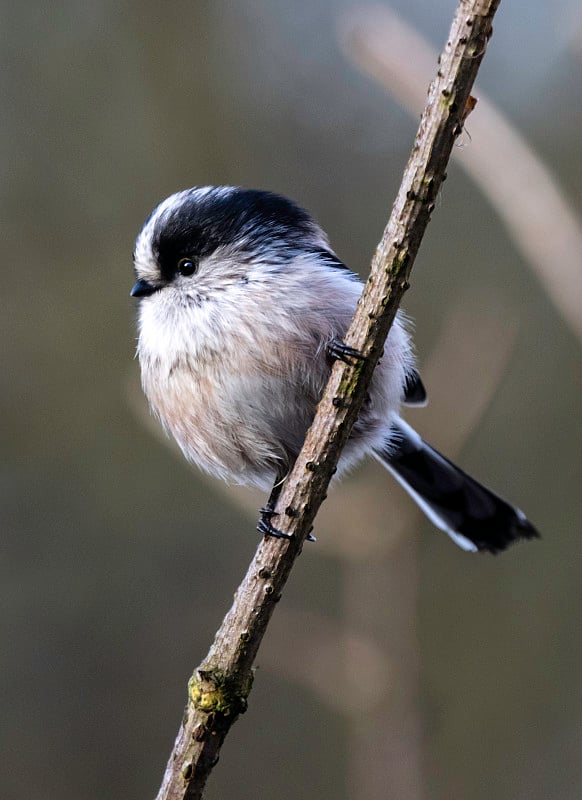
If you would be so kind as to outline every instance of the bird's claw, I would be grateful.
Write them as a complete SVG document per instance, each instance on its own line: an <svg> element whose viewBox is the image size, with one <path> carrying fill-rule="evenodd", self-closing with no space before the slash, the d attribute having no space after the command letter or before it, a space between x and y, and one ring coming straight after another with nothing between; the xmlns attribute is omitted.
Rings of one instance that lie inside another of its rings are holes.
<svg viewBox="0 0 582 800"><path fill-rule="evenodd" d="M290 539L294 537L281 531L273 525L269 517L273 512L269 512L268 514L263 514L259 520L257 526L257 530L264 536L269 536L280 539ZM260 512L264 512L263 508Z"/></svg>
<svg viewBox="0 0 582 800"><path fill-rule="evenodd" d="M357 349L349 346L344 342L337 338L333 338L327 345L326 350L329 356L335 360L340 360L347 364L352 365L354 361L365 361L367 357Z"/></svg>
<svg viewBox="0 0 582 800"><path fill-rule="evenodd" d="M258 532L265 536L269 536L281 539L289 539L293 538L293 534L288 534L281 531L272 524L271 520L272 516L276 516L277 514L270 506L259 508L260 518L257 525ZM306 541L315 542L316 538L312 534L313 527L306 537Z"/></svg>

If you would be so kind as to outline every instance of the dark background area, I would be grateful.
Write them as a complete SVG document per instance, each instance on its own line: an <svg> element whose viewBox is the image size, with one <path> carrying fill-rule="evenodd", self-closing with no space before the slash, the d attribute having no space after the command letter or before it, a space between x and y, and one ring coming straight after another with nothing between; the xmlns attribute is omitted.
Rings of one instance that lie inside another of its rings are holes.
<svg viewBox="0 0 582 800"><path fill-rule="evenodd" d="M415 134L416 122L382 88L352 66L338 44L337 23L353 3L328 0L309 2L63 2L43 3L4 6L1 30L0 202L3 220L2 341L1 666L0 795L7 800L30 796L84 799L154 797L180 720L190 671L202 658L257 545L253 511L262 497L229 490L191 470L149 419L135 360L135 309L130 297L133 241L145 217L161 198L185 186L226 183L273 189L295 198L320 220L340 257L363 275L386 220ZM581 465L581 345L478 187L453 163L416 265L404 306L416 322L416 345L432 405L409 415L425 436L530 514L544 538L495 558L465 554L413 512L409 502L375 464L368 464L331 493L318 522L318 543L304 549L266 637L247 714L234 726L208 788L207 798L341 798L410 800L579 798L582 790ZM581 149L582 13L574 0L503 4L478 82L528 141L580 215ZM393 5L440 49L456 3L401 0ZM461 146L470 158L473 147L470 118ZM488 398L470 419L466 404Z"/></svg>

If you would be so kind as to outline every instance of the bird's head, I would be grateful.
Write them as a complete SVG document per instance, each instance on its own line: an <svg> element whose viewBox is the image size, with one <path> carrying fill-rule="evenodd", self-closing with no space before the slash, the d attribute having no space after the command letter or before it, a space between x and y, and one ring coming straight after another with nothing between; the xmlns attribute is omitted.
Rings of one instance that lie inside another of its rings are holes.
<svg viewBox="0 0 582 800"><path fill-rule="evenodd" d="M169 290L173 295L200 302L232 285L260 279L281 269L299 255L331 256L327 237L310 215L288 199L270 192L231 187L196 187L172 195L157 206L146 221L136 240L134 255L136 282L131 292L133 297L146 298Z"/></svg>

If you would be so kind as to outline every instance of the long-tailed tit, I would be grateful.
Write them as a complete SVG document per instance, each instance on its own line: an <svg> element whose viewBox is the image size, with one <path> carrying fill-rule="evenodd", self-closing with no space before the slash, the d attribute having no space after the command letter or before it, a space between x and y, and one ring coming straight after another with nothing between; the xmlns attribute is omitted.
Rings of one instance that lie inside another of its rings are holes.
<svg viewBox="0 0 582 800"><path fill-rule="evenodd" d="M172 194L153 211L137 237L134 256L137 281L130 294L140 299L138 352L144 391L154 412L177 441L187 459L213 475L233 483L275 488L272 500L298 454L336 357L349 358L343 339L362 289L361 281L336 257L323 230L306 212L289 200L268 192L231 187L198 187ZM402 404L424 404L427 395L417 372L405 319L400 312L395 318L366 400L337 466L340 474L370 454L389 470L435 524L466 550L500 551L518 539L538 536L525 515L459 469L424 441L399 415ZM264 510L258 530L277 536L271 505Z"/></svg>

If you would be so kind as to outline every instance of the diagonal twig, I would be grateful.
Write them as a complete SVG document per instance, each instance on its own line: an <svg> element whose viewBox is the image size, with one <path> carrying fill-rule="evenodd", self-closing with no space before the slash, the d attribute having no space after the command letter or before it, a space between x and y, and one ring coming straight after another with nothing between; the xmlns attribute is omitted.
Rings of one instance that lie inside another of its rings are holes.
<svg viewBox="0 0 582 800"><path fill-rule="evenodd" d="M420 126L388 224L373 259L371 272L345 340L367 357L354 366L336 363L299 457L277 503L279 529L293 538L262 540L206 658L190 678L188 703L157 800L200 799L208 776L216 762L224 739L237 716L245 710L252 682L254 659L274 608L319 509L343 447L349 435L404 292L408 287L408 278L442 181L455 139L461 131L471 89L487 45L499 0L461 0L421 119Z"/></svg>

